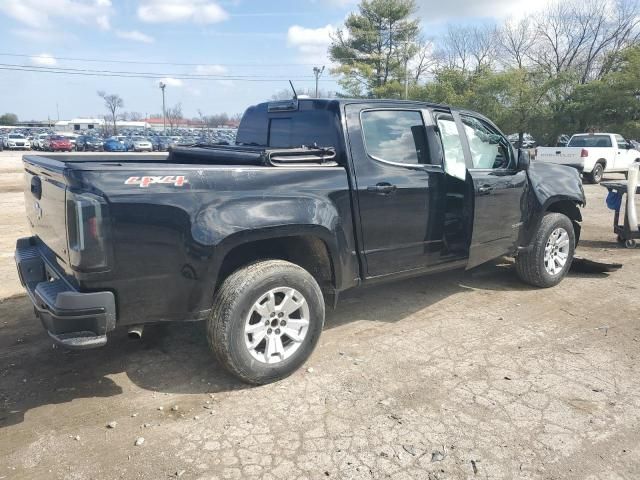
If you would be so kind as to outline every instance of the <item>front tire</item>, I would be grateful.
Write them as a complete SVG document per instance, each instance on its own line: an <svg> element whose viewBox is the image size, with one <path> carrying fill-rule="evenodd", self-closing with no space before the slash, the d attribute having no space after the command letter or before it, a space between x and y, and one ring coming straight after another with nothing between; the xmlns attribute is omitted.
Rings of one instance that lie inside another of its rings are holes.
<svg viewBox="0 0 640 480"><path fill-rule="evenodd" d="M575 233L571 220L563 214L550 212L544 216L532 242L531 250L520 252L516 258L516 272L521 280L531 285L542 288L548 288L557 285L566 275L572 263L575 249Z"/></svg>
<svg viewBox="0 0 640 480"><path fill-rule="evenodd" d="M257 385L269 383L287 377L301 366L311 354L317 343L324 324L325 308L323 296L319 285L310 273L295 264L280 260L269 260L252 264L239 269L227 278L215 295L212 312L207 322L207 334L209 345L222 365L232 374L244 382Z"/></svg>

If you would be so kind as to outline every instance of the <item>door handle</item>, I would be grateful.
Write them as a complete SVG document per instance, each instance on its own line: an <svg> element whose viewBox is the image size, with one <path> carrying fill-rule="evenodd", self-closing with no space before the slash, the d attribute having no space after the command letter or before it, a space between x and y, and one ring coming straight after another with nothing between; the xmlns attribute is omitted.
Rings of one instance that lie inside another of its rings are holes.
<svg viewBox="0 0 640 480"><path fill-rule="evenodd" d="M374 186L368 186L367 191L379 194L387 195L392 193L396 191L397 186L385 182L383 183L379 183Z"/></svg>
<svg viewBox="0 0 640 480"><path fill-rule="evenodd" d="M493 189L493 187L489 185L485 185L478 187L478 193L481 194L485 195L490 194L490 193Z"/></svg>

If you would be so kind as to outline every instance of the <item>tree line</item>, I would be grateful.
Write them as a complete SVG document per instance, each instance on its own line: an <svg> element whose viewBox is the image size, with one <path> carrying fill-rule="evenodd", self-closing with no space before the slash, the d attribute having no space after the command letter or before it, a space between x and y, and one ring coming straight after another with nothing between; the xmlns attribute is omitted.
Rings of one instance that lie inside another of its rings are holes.
<svg viewBox="0 0 640 480"><path fill-rule="evenodd" d="M516 20L509 19L499 24L466 26L450 24L443 35L431 39L421 29L415 0L362 0L334 35L329 50L330 59L337 65L333 70L342 89L339 95L367 98L406 98L449 104L478 111L490 117L507 133L530 133L540 142L552 144L561 133L569 134L591 130L611 130L632 138L640 138L640 11L636 2L628 0L577 0L559 1L534 14Z"/></svg>

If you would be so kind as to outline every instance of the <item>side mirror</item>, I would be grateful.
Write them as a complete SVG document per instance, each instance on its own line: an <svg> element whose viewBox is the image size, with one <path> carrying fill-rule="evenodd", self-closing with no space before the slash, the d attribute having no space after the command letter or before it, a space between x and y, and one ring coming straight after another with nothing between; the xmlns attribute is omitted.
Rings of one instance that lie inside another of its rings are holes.
<svg viewBox="0 0 640 480"><path fill-rule="evenodd" d="M528 170L530 163L530 154L528 149L524 149L520 148L518 149L517 170L520 171L524 171Z"/></svg>

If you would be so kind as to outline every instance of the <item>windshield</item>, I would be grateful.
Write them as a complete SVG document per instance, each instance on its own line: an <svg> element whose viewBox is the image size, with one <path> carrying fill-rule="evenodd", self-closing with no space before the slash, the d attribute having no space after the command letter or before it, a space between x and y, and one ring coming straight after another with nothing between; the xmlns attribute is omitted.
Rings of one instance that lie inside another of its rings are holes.
<svg viewBox="0 0 640 480"><path fill-rule="evenodd" d="M9 137L11 139L24 139L25 137L23 135L17 134L10 134Z"/></svg>
<svg viewBox="0 0 640 480"><path fill-rule="evenodd" d="M142 137L133 137L132 140L135 141L146 141L146 139Z"/></svg>
<svg viewBox="0 0 640 480"><path fill-rule="evenodd" d="M52 140L65 140L67 139L63 136L53 136L49 138Z"/></svg>
<svg viewBox="0 0 640 480"><path fill-rule="evenodd" d="M612 147L611 138L607 135L583 135L579 136L573 136L569 142L567 146L570 147Z"/></svg>

